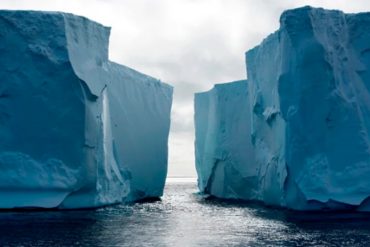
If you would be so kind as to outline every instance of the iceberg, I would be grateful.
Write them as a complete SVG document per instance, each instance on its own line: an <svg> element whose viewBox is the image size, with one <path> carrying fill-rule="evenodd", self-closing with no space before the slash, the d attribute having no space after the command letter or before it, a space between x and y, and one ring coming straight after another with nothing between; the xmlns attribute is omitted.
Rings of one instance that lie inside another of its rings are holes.
<svg viewBox="0 0 370 247"><path fill-rule="evenodd" d="M202 192L216 196L220 198L235 199L243 198L247 200L250 196L250 190L242 189L247 185L249 187L255 184L254 177L249 175L254 173L248 165L249 160L253 155L250 139L250 113L247 107L248 101L248 85L246 80L242 80L229 83L219 84L215 85L213 89L208 92L198 93L195 96L195 130L196 140L195 144L196 160L196 170L199 175L198 182L199 187Z"/></svg>
<svg viewBox="0 0 370 247"><path fill-rule="evenodd" d="M89 208L123 202L132 202L143 199L162 196L167 170L167 145L170 123L170 115L172 100L172 87L153 78L108 60L108 49L110 29L86 18L61 12L9 11L0 11L0 81L0 209L25 208Z"/></svg>
<svg viewBox="0 0 370 247"><path fill-rule="evenodd" d="M198 177L198 184L201 192L222 198L261 201L268 205L283 207L295 210L347 210L370 211L370 137L370 95L369 91L370 79L370 13L346 14L340 11L306 7L285 11L281 16L279 30L267 37L260 45L246 52L247 82L226 84L221 87L217 86L209 92L195 94L196 162Z"/></svg>

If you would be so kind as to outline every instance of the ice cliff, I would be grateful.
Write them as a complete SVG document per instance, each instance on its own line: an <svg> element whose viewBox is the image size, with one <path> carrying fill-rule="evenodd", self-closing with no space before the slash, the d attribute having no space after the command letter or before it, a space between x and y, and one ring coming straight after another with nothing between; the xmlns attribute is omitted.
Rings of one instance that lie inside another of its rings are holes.
<svg viewBox="0 0 370 247"><path fill-rule="evenodd" d="M167 142L169 130L172 98L172 87L129 68L109 61L108 56L108 48L110 29L83 17L56 12L16 11L0 11L0 208L38 207L49 208L87 208L122 202L134 201L150 197L158 197L162 195L167 169Z"/></svg>
<svg viewBox="0 0 370 247"><path fill-rule="evenodd" d="M304 7L284 12L281 17L279 30L269 36L259 45L246 53L247 73L248 81L217 85L210 92L195 94L196 160L199 187L202 192L222 198L264 201L268 205L280 206L298 210L350 210L370 211L370 141L369 137L370 125L370 13L346 14L340 11Z"/></svg>

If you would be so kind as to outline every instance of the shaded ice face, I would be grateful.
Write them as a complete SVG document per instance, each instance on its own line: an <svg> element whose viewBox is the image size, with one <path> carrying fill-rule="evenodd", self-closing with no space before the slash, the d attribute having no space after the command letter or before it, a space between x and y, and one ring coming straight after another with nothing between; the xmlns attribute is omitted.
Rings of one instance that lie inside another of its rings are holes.
<svg viewBox="0 0 370 247"><path fill-rule="evenodd" d="M127 200L133 201L148 197L157 197L162 195L167 168L167 141L169 129L172 98L172 87L131 69L108 61L108 47L109 29L85 18L63 13L27 11L1 11L1 30L0 45L4 52L0 60L1 67L0 74L3 80L0 86L0 119L0 155L1 179L0 192L11 194L14 198L13 202L0 204L0 208L25 207L52 207L75 208L92 207L121 202ZM29 196L15 196L12 189L16 189L20 194Z"/></svg>

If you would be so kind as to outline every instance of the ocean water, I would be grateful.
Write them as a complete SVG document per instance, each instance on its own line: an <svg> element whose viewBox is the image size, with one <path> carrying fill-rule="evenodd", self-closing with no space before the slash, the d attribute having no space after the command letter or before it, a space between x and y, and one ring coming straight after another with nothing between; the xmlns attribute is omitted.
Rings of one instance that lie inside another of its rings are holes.
<svg viewBox="0 0 370 247"><path fill-rule="evenodd" d="M59 211L37 212L0 212L0 246L139 246L267 246L370 246L370 218L365 215L343 215L339 218L335 215L297 214L283 210L268 208L260 205L234 202L225 202L206 199L196 194L197 190L195 182L186 181L173 181L167 183L164 196L161 201L142 203L131 205L120 205L89 211Z"/></svg>

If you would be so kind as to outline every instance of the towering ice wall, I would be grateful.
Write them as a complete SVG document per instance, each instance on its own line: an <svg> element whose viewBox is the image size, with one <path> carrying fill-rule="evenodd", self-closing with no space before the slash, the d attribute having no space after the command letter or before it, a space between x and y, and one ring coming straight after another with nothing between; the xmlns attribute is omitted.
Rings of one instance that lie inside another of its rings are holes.
<svg viewBox="0 0 370 247"><path fill-rule="evenodd" d="M247 123L243 121L233 121L234 126L240 125L240 129L247 129L223 139L216 139L216 143L206 135L197 135L197 165L203 167L211 167L217 172L218 162L205 156L218 157L212 153L200 152L199 143L203 143L203 150L223 148L225 139L229 139L228 150L239 142L239 135L248 136L248 144L239 150L248 158L239 158L237 162L227 156L227 168L215 178L198 168L200 190L206 193L225 198L237 198L263 201L268 204L282 206L298 210L343 209L370 210L369 200L370 192L370 145L369 141L370 121L370 96L369 92L370 78L370 13L348 14L338 11L305 7L284 12L280 20L280 29L268 37L258 46L246 53L248 83L247 96L239 100L239 105L249 112ZM211 92L196 97L195 113L197 133L202 129L198 115L205 110L216 108L215 112L224 107L228 107L228 103L202 105L196 102L202 98L213 97ZM226 179L227 170L243 171L240 166L253 172L244 175L241 171ZM219 114L216 121L225 122L230 120ZM234 114L241 114L241 109L233 107ZM214 132L222 133L223 129L217 126ZM234 181L238 181L239 190L235 190ZM223 188L221 192L211 188ZM234 96L241 91L235 89ZM210 123L212 118L204 117ZM206 127L214 126L213 122ZM238 162L243 165L233 165Z"/></svg>
<svg viewBox="0 0 370 247"><path fill-rule="evenodd" d="M126 201L133 201L149 197L157 197L162 195L167 169L167 146L172 98L172 87L148 76L108 60L108 46L110 29L83 17L56 12L12 11L0 11L0 204L0 208L32 207L57 208L80 208L93 207Z"/></svg>
<svg viewBox="0 0 370 247"><path fill-rule="evenodd" d="M247 81L243 80L230 83L220 84L216 84L212 90L202 93L195 94L195 119L196 141L195 145L196 159L196 168L199 175L198 185L201 191L222 198L227 198L231 199L242 198L247 199L254 196L255 182L254 171L251 166L246 165L253 156L252 147L250 140L250 114L249 109L245 107L248 103L248 94ZM242 189L246 186L251 188L248 190Z"/></svg>

